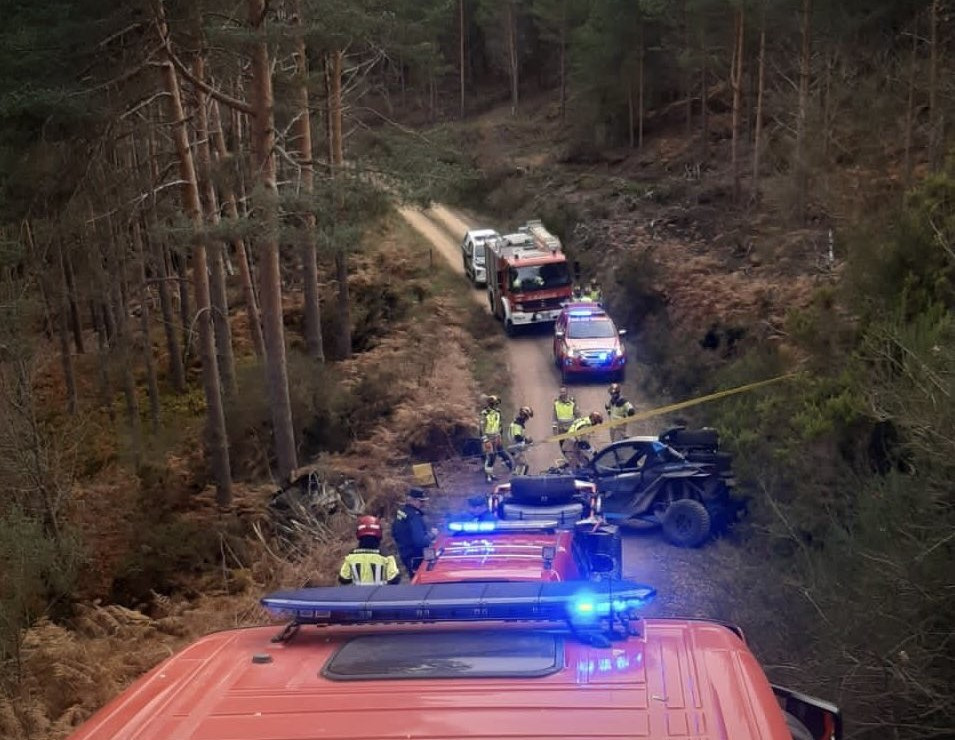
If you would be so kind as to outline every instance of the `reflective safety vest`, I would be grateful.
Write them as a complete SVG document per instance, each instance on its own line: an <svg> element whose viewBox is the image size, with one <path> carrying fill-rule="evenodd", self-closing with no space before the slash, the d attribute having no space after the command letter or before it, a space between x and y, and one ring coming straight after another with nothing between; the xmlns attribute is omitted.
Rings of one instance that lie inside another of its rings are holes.
<svg viewBox="0 0 955 740"><path fill-rule="evenodd" d="M600 303L602 299L602 292L599 288L590 290L587 294L587 298L592 302L596 303Z"/></svg>
<svg viewBox="0 0 955 740"><path fill-rule="evenodd" d="M632 403L624 399L620 399L615 402L608 402L605 407L612 419L619 419L634 415L635 413L635 408Z"/></svg>
<svg viewBox="0 0 955 740"><path fill-rule="evenodd" d="M583 417L574 421L570 426L568 430L568 433L576 432L593 425L589 417Z"/></svg>
<svg viewBox="0 0 955 740"><path fill-rule="evenodd" d="M558 398L554 403L555 415L558 422L571 422L575 419L576 403L572 397L567 401L562 401Z"/></svg>
<svg viewBox="0 0 955 740"><path fill-rule="evenodd" d="M488 436L495 435L500 435L501 431L501 413L497 409L487 408L481 412L481 433Z"/></svg>
<svg viewBox="0 0 955 740"><path fill-rule="evenodd" d="M524 423L520 422L516 419L510 424L509 431L510 440L515 443L521 443L525 441L526 431Z"/></svg>
<svg viewBox="0 0 955 740"><path fill-rule="evenodd" d="M359 548L354 550L345 557L339 573L340 580L354 584L369 585L380 585L391 582L397 582L401 575L394 556L381 554L377 549L365 549Z"/></svg>

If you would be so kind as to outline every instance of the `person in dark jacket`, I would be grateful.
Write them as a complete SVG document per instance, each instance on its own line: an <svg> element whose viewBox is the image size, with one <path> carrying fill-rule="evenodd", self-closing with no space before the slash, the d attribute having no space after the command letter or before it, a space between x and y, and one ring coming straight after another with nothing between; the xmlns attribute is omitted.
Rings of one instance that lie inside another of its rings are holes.
<svg viewBox="0 0 955 740"><path fill-rule="evenodd" d="M412 578L423 558L424 548L430 546L433 537L425 518L422 507L426 507L429 498L426 491L420 488L411 488L406 497L405 503L399 508L392 526L392 535L396 545L400 559Z"/></svg>
<svg viewBox="0 0 955 740"><path fill-rule="evenodd" d="M487 497L483 495L476 495L468 498L467 503L469 520L474 522L491 521L496 521L496 516L489 510Z"/></svg>

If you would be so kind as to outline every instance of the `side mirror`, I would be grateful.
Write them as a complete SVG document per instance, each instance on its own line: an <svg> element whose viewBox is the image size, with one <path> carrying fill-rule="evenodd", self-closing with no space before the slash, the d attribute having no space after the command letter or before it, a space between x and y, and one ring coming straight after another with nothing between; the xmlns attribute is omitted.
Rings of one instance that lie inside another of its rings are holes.
<svg viewBox="0 0 955 740"><path fill-rule="evenodd" d="M618 335L621 336L621 337L626 335L627 334L627 330L625 329L621 329L619 330L618 331Z"/></svg>
<svg viewBox="0 0 955 740"><path fill-rule="evenodd" d="M842 740L843 734L841 713L835 705L773 684L772 689L783 712L788 726L795 740Z"/></svg>

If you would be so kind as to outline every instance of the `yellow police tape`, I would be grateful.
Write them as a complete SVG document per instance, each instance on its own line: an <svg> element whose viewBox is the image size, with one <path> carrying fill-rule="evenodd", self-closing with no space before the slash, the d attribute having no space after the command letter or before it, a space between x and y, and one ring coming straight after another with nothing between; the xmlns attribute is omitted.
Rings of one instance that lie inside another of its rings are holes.
<svg viewBox="0 0 955 740"><path fill-rule="evenodd" d="M644 411L638 412L634 415L592 426L587 426L580 430L552 436L547 438L544 442L556 442L584 435L588 435L598 430L627 424L636 421L644 420L741 393L794 378L802 373L796 372L787 374L737 387L716 392L703 396Z"/></svg>

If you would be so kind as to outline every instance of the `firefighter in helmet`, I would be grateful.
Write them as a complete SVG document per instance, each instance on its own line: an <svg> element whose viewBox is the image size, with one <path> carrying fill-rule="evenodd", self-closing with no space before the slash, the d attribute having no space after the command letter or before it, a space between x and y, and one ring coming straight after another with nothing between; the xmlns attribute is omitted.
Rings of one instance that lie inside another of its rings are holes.
<svg viewBox="0 0 955 740"><path fill-rule="evenodd" d="M395 557L391 555L383 555L380 550L382 527L379 519L373 516L361 516L358 520L356 534L359 545L345 557L339 572L338 581L343 584L366 585L396 584L400 582L401 577Z"/></svg>
<svg viewBox="0 0 955 740"><path fill-rule="evenodd" d="M585 294L587 299L594 303L598 304L602 303L602 291L597 282L593 277L589 282L589 284Z"/></svg>
<svg viewBox="0 0 955 740"><path fill-rule="evenodd" d="M485 456L484 469L485 476L488 483L496 479L493 473L495 460L498 456L503 460L509 471L513 471L514 465L513 461L503 445L502 434L502 417L500 409L500 399L496 396L490 395L485 397L485 404L480 416L479 427L482 440L482 448Z"/></svg>
<svg viewBox="0 0 955 740"><path fill-rule="evenodd" d="M619 383L613 383L608 389L609 399L605 406L610 422L621 420L635 415L636 411L634 405L623 397L621 387ZM627 424L621 424L611 427L610 432L611 443L623 439L628 436Z"/></svg>
<svg viewBox="0 0 955 740"><path fill-rule="evenodd" d="M561 386L559 390L559 396L554 400L553 425L554 431L558 434L563 434L569 429L571 424L579 417L579 413L575 398L570 396L568 390L565 386Z"/></svg>
<svg viewBox="0 0 955 740"><path fill-rule="evenodd" d="M526 425L529 419L533 417L533 409L528 406L522 406L509 427L508 434L511 444L510 450L514 463L514 472L519 475L527 475L528 467L524 454L526 449L532 441L526 430Z"/></svg>
<svg viewBox="0 0 955 740"><path fill-rule="evenodd" d="M570 426L566 433L576 436L560 441L560 448L570 465L572 470L578 470L589 465L591 446L589 439L589 434L586 430L603 422L603 415L599 412L595 411L587 416L576 419Z"/></svg>

